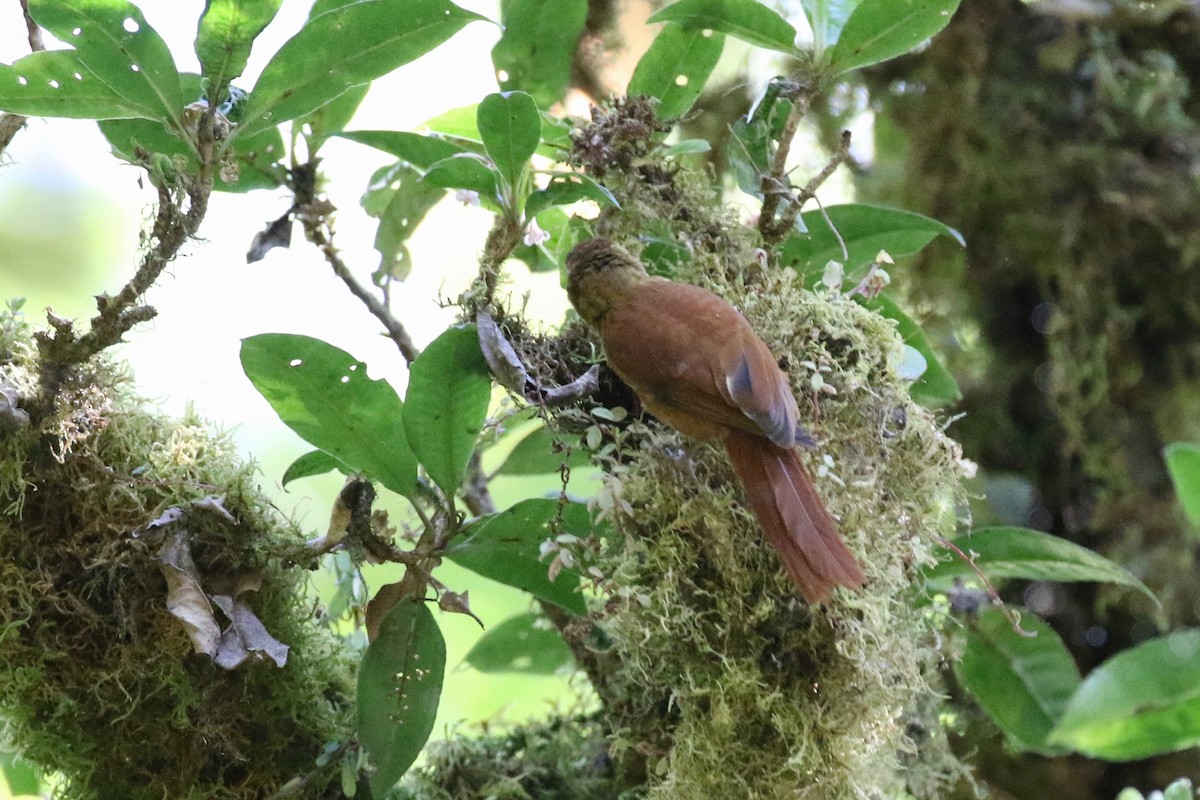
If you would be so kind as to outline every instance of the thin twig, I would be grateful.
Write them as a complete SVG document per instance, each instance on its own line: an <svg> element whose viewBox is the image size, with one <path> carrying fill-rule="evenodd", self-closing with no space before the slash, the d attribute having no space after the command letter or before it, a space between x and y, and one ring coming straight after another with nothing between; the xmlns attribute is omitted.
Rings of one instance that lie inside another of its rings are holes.
<svg viewBox="0 0 1200 800"><path fill-rule="evenodd" d="M24 126L27 120L26 116L10 113L2 113L0 117L0 153L2 155L16 135ZM27 36L31 52L39 52L45 49L40 28L30 14L28 7L28 0L20 0L21 5L28 32Z"/></svg>
<svg viewBox="0 0 1200 800"><path fill-rule="evenodd" d="M385 304L355 278L332 242L333 232L328 220L333 208L326 201L315 201L298 208L297 215L302 223L307 238L321 251L334 273L384 327L406 361L411 364L420 352L413 342L405 327L391 312Z"/></svg>
<svg viewBox="0 0 1200 800"><path fill-rule="evenodd" d="M781 199L790 192L781 190L788 186L786 175L786 165L792 143L801 121L806 113L816 92L816 84L806 84L801 87L792 100L793 104L778 141L773 161L769 173L763 176L760 183L764 198L759 221L760 232L767 243L772 245L779 237L779 230L774 221Z"/></svg>

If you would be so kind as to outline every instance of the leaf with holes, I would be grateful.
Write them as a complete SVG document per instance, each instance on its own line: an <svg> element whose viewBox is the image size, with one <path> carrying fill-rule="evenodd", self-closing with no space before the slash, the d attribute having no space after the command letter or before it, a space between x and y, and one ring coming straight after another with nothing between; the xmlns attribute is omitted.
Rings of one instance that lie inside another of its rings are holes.
<svg viewBox="0 0 1200 800"><path fill-rule="evenodd" d="M1017 749L1050 755L1063 753L1063 748L1051 746L1046 740L1061 717L1081 680L1078 669L1058 634L1046 622L1031 614L1023 614L1021 626L1036 635L1030 637L1015 631L1007 616L1000 609L986 609L966 629L967 645L959 662L954 665L959 680Z"/></svg>
<svg viewBox="0 0 1200 800"><path fill-rule="evenodd" d="M649 22L675 22L687 28L708 29L726 34L757 46L792 54L797 52L795 45L796 32L794 27L776 12L756 0L680 0L650 16Z"/></svg>
<svg viewBox="0 0 1200 800"><path fill-rule="evenodd" d="M490 372L480 349L476 327L472 324L449 328L435 339L411 365L404 414L404 426L413 452L430 477L449 498L454 496L473 452L487 413L491 395Z"/></svg>
<svg viewBox="0 0 1200 800"><path fill-rule="evenodd" d="M202 66L202 75L221 90L243 72L254 41L275 16L282 0L208 0L199 23L195 47Z"/></svg>
<svg viewBox="0 0 1200 800"><path fill-rule="evenodd" d="M378 78L436 48L467 24L485 18L445 0L364 0L340 6L310 19L303 28L277 51L264 69L248 101L241 135L247 135L312 112L352 87Z"/></svg>
<svg viewBox="0 0 1200 800"><path fill-rule="evenodd" d="M541 107L549 107L562 98L568 86L574 53L585 24L588 12L588 0L501 0L501 37L491 52L493 64L500 78L500 88L505 91L519 90L529 93Z"/></svg>
<svg viewBox="0 0 1200 800"><path fill-rule="evenodd" d="M471 648L464 658L469 665L482 673L517 673L535 675L551 675L570 667L573 662L572 653L560 634L549 625L545 617L534 611L513 616L488 629Z"/></svg>
<svg viewBox="0 0 1200 800"><path fill-rule="evenodd" d="M380 219L373 244L380 255L380 263L373 277L378 285L390 278L403 281L410 274L413 262L406 243L428 213L445 195L444 189L422 181L420 172L402 162L379 171L372 179L372 186L363 200L363 208Z"/></svg>
<svg viewBox="0 0 1200 800"><path fill-rule="evenodd" d="M74 48L81 63L128 104L141 110L137 116L164 121L173 127L180 127L185 98L180 85L180 77L168 47L159 35L147 22L138 8L125 0L29 0L29 12L37 23Z"/></svg>
<svg viewBox="0 0 1200 800"><path fill-rule="evenodd" d="M28 116L86 119L110 119L144 117L154 118L140 104L129 101L98 78L82 63L76 51L58 50L36 52L22 58L10 65L0 65L0 110Z"/></svg>
<svg viewBox="0 0 1200 800"><path fill-rule="evenodd" d="M627 91L628 96L644 95L660 100L655 112L658 118L670 120L680 118L692 107L720 58L724 45L725 35L715 31L684 27L670 23L665 25L638 63L630 80Z"/></svg>
<svg viewBox="0 0 1200 800"><path fill-rule="evenodd" d="M830 64L835 75L890 59L908 52L946 27L961 0L907 0L901 3L894 0L861 0L842 27L836 44L829 54Z"/></svg>
<svg viewBox="0 0 1200 800"><path fill-rule="evenodd" d="M362 472L403 496L411 496L416 491L416 460L404 434L403 403L387 381L369 379L365 364L338 348L312 337L284 334L263 334L242 339L241 363L248 378L290 428L315 447L324 450L351 470Z"/></svg>
<svg viewBox="0 0 1200 800"><path fill-rule="evenodd" d="M446 657L445 643L439 627L425 604L418 600L406 599L398 603L382 622L379 633L363 655L359 670L357 693L357 737L375 769L370 779L371 795L381 798L404 774L416 759L433 729L442 690Z"/></svg>
<svg viewBox="0 0 1200 800"><path fill-rule="evenodd" d="M539 146L541 137L541 117L535 102L529 94L515 91L489 94L479 105L477 115L477 126L488 155L510 187L519 186L529 160Z"/></svg>
<svg viewBox="0 0 1200 800"><path fill-rule="evenodd" d="M562 504L558 500L537 498L523 501L502 512L481 517L470 522L445 555L450 560L483 576L528 592L538 599L552 603L578 615L586 613L586 605L579 591L580 576L571 569L563 569L552 582L548 575L549 564L540 559L541 543L561 533L568 533L580 538L592 535L593 529L586 505L569 502ZM552 527L557 519L560 527Z"/></svg>

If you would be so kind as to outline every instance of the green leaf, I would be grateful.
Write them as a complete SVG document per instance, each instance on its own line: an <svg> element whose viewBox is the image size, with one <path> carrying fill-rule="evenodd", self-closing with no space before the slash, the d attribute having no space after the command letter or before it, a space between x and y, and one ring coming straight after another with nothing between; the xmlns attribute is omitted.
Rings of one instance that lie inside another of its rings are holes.
<svg viewBox="0 0 1200 800"><path fill-rule="evenodd" d="M680 155L701 154L710 152L712 148L710 143L706 140L702 139L685 139L669 146L662 151L664 157L671 157Z"/></svg>
<svg viewBox="0 0 1200 800"><path fill-rule="evenodd" d="M473 323L449 328L430 344L411 365L404 414L404 427L413 451L431 479L451 498L455 494L486 418L491 395L490 373L479 346L477 331Z"/></svg>
<svg viewBox="0 0 1200 800"><path fill-rule="evenodd" d="M94 119L144 117L157 118L140 104L128 100L102 81L83 64L76 51L58 50L31 53L10 65L0 65L0 110L28 116Z"/></svg>
<svg viewBox="0 0 1200 800"><path fill-rule="evenodd" d="M830 65L836 75L886 60L904 54L942 30L958 7L960 0L861 0L842 28L836 44L830 54Z"/></svg>
<svg viewBox="0 0 1200 800"><path fill-rule="evenodd" d="M142 117L161 120L175 126L179 126L184 103L179 76L169 49L157 32L147 23L139 8L124 0L29 0L29 11L36 22L75 49L81 63L128 104L140 108Z"/></svg>
<svg viewBox="0 0 1200 800"><path fill-rule="evenodd" d="M478 105L474 104L449 110L427 121L420 128L469 141L482 143L477 123Z"/></svg>
<svg viewBox="0 0 1200 800"><path fill-rule="evenodd" d="M461 153L436 162L427 169L423 178L431 186L453 189L465 189L477 192L482 199L498 202L498 174L473 153Z"/></svg>
<svg viewBox="0 0 1200 800"><path fill-rule="evenodd" d="M1003 526L975 530L970 534L956 538L953 543L967 554L976 554L975 563L990 579L1012 578L1066 582L1095 582L1110 583L1136 589L1157 603L1153 593L1137 578L1125 569L1092 551L1061 538L1025 528ZM947 584L955 577L968 579L974 576L974 570L948 548L939 553L939 564L926 571L926 579L939 585Z"/></svg>
<svg viewBox="0 0 1200 800"><path fill-rule="evenodd" d="M557 173L552 176L545 189L533 192L526 201L525 212L527 217L533 217L550 206L565 205L584 200L594 200L602 207L606 205L619 208L619 204L612 192L589 176L578 173Z"/></svg>
<svg viewBox="0 0 1200 800"><path fill-rule="evenodd" d="M799 270L805 277L805 284L810 286L821 276L828 261L842 262L848 275L874 261L880 250L887 251L894 259L916 253L939 235L950 237L962 247L966 244L956 230L928 217L909 211L865 204L846 204L827 207L828 223L820 210L806 212L801 216L809 235L794 235L785 241L780 252L780 264ZM848 260L844 260L838 233L850 254ZM837 232L830 228L831 221Z"/></svg>
<svg viewBox="0 0 1200 800"><path fill-rule="evenodd" d="M926 361L926 371L910 386L913 398L927 407L936 408L958 402L962 397L961 391L952 375L940 361L930 340L918 323L909 316L891 298L882 295L863 301L863 305L875 310L883 316L896 321L898 332L905 343L918 351Z"/></svg>
<svg viewBox="0 0 1200 800"><path fill-rule="evenodd" d="M312 17L302 29L279 49L264 69L250 97L244 113L243 136L314 111L352 87L373 80L421 56L443 43L468 23L485 18L445 0L360 0Z"/></svg>
<svg viewBox="0 0 1200 800"><path fill-rule="evenodd" d="M731 169L738 185L745 193L761 198L761 177L769 171L773 148L766 119L757 119L750 121L743 117L735 121L731 128L731 137L728 145ZM786 241L781 252L781 264L792 266L788 260L787 248L788 243L799 237L794 236Z"/></svg>
<svg viewBox="0 0 1200 800"><path fill-rule="evenodd" d="M1136 760L1200 745L1200 630L1184 629L1146 642L1112 657L1090 673L1075 693L1049 741L1096 758L1117 761Z"/></svg>
<svg viewBox="0 0 1200 800"><path fill-rule="evenodd" d="M586 21L588 10L587 0L501 0L501 37L492 51L492 60L498 74L505 76L498 81L503 91L519 90L529 93L540 107L547 108L562 98L568 86L574 53Z"/></svg>
<svg viewBox="0 0 1200 800"><path fill-rule="evenodd" d="M204 77L224 90L228 83L242 74L255 39L275 16L282 0L207 0L205 9L200 19L196 41L196 52L200 60Z"/></svg>
<svg viewBox="0 0 1200 800"><path fill-rule="evenodd" d="M468 152L464 147L434 135L428 135L406 132L382 130L340 132L337 136L366 145L390 154L423 171L429 169L435 162Z"/></svg>
<svg viewBox="0 0 1200 800"><path fill-rule="evenodd" d="M627 92L629 96L645 95L661 101L655 111L657 118L669 120L681 118L693 105L718 62L723 50L725 37L721 33L708 29L686 28L676 24L666 24L638 63L628 85Z"/></svg>
<svg viewBox="0 0 1200 800"><path fill-rule="evenodd" d="M41 786L36 768L30 763L14 753L0 752L0 772L7 784L8 789L15 798L26 795L40 796Z"/></svg>
<svg viewBox="0 0 1200 800"><path fill-rule="evenodd" d="M510 187L517 187L531 157L539 146L541 135L541 117L536 104L531 96L523 92L490 93L479 105L477 115L477 126L488 155Z"/></svg>
<svg viewBox="0 0 1200 800"><path fill-rule="evenodd" d="M272 128L250 137L242 137L234 140L229 154L237 167L237 181L228 182L218 176L214 186L218 191L241 192L280 186L287 175L279 161L285 154L282 137L277 129ZM99 128L118 155L131 163L141 163L137 153L138 149L157 154L183 158L187 169L194 173L198 168L198 159L190 144L168 130L160 123L139 119L100 121ZM202 82L201 75L185 72L181 77L181 83L188 97L200 99Z"/></svg>
<svg viewBox="0 0 1200 800"><path fill-rule="evenodd" d="M815 55L819 59L826 49L836 43L844 26L860 0L800 0L813 33Z"/></svg>
<svg viewBox="0 0 1200 800"><path fill-rule="evenodd" d="M1164 449L1164 456L1169 474L1181 503L1188 518L1194 527L1200 530L1200 445L1190 443L1178 442L1167 445Z"/></svg>
<svg viewBox="0 0 1200 800"><path fill-rule="evenodd" d="M361 471L402 496L411 496L416 488L416 460L405 436L402 402L387 381L369 379L365 364L338 348L312 337L284 334L263 334L242 339L241 362L246 375L289 427L315 447L326 451L352 471Z"/></svg>
<svg viewBox="0 0 1200 800"><path fill-rule="evenodd" d="M688 28L709 29L729 35L757 46L792 54L797 52L795 45L796 32L794 27L773 10L754 0L680 0L650 16L648 22L676 22Z"/></svg>
<svg viewBox="0 0 1200 800"><path fill-rule="evenodd" d="M589 454L581 446L576 446L567 454L560 451L562 444L562 435L542 425L521 439L501 466L496 470L496 474L516 476L538 475L558 472L564 464L570 468L590 466Z"/></svg>
<svg viewBox="0 0 1200 800"><path fill-rule="evenodd" d="M1081 678L1071 655L1056 632L1046 622L1031 614L1022 615L1021 622L1023 628L1036 634L1033 638L1016 632L1007 616L1000 609L985 609L966 631L967 646L954 670L959 680L1016 748L1049 755L1064 752L1047 744L1047 737L1061 717L1072 694L1080 684Z"/></svg>
<svg viewBox="0 0 1200 800"><path fill-rule="evenodd" d="M351 120L370 88L370 83L353 87L317 109L296 119L293 124L293 129L303 129L307 126L309 133L306 134L311 153L315 153L327 138L342 131Z"/></svg>
<svg viewBox="0 0 1200 800"><path fill-rule="evenodd" d="M374 244L381 258L373 280L380 285L388 278L403 280L410 274L413 262L406 243L431 208L445 196L445 190L423 181L419 172L401 161L391 167L380 170L372 179L372 184L363 200L363 207L370 214L379 218Z"/></svg>
<svg viewBox="0 0 1200 800"><path fill-rule="evenodd" d="M523 501L502 512L478 518L467 525L455 545L445 553L448 559L483 576L528 592L539 599L559 606L577 615L585 614L586 607L583 597L579 592L579 575L564 568L552 583L548 576L548 563L540 561L540 547L543 541L560 533L569 533L581 538L591 534L592 526L586 506L578 503L561 503L561 529L552 529L551 524L560 514L560 501L536 498Z"/></svg>
<svg viewBox="0 0 1200 800"><path fill-rule="evenodd" d="M404 774L416 759L432 732L441 695L446 657L445 643L439 627L425 604L419 600L403 599L383 620L379 634L365 651L360 665L357 692L357 736L376 771L370 778L371 795L381 798Z"/></svg>
<svg viewBox="0 0 1200 800"><path fill-rule="evenodd" d="M574 663L572 653L560 634L546 623L545 617L533 611L510 617L485 632L465 656L465 662L482 673L518 673L536 675L553 675Z"/></svg>
<svg viewBox="0 0 1200 800"><path fill-rule="evenodd" d="M282 478L282 485L285 489L289 483L302 478L325 474L333 471L346 469L336 458L321 450L314 450L298 458L288 466Z"/></svg>

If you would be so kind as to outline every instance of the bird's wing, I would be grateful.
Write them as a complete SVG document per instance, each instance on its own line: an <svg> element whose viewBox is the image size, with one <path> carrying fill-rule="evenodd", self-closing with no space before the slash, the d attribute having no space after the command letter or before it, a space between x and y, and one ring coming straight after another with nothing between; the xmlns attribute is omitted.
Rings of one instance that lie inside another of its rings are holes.
<svg viewBox="0 0 1200 800"><path fill-rule="evenodd" d="M786 448L796 444L798 410L788 382L766 345L757 337L743 316L723 299L700 287L660 280L648 282L607 314L602 331L610 365L639 395L649 410L686 434L706 438L720 435L720 428L730 427L761 435Z"/></svg>

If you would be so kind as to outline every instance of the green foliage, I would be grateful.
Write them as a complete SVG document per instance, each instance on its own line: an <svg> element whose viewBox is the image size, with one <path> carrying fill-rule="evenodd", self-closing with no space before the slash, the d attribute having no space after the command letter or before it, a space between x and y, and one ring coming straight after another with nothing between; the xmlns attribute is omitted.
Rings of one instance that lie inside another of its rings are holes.
<svg viewBox="0 0 1200 800"><path fill-rule="evenodd" d="M223 99L224 90L228 83L242 74L251 51L253 41L272 20L279 9L282 0L208 0L199 22L195 49L201 63L203 76L214 85L214 92L208 96L218 102Z"/></svg>
<svg viewBox="0 0 1200 800"><path fill-rule="evenodd" d="M876 311L886 318L896 321L899 334L906 344L916 349L926 361L926 369L913 384L911 389L914 399L932 409L952 404L961 399L961 392L951 373L943 366L933 345L924 331L897 303L884 294L864 301L865 306Z"/></svg>
<svg viewBox="0 0 1200 800"><path fill-rule="evenodd" d="M684 116L699 96L722 54L725 38L723 34L712 30L685 27L672 23L667 23L638 63L627 87L627 93L631 96L643 95L657 99L656 115L663 119L675 119Z"/></svg>
<svg viewBox="0 0 1200 800"><path fill-rule="evenodd" d="M411 365L403 422L409 445L428 475L448 497L453 497L462 478L487 414L490 398L491 380L487 365L480 350L477 331L473 324L449 328L433 341Z"/></svg>
<svg viewBox="0 0 1200 800"><path fill-rule="evenodd" d="M250 96L239 135L248 135L314 111L351 88L377 78L421 56L446 41L469 22L485 19L446 0L378 0L346 4L314 17L270 59Z"/></svg>
<svg viewBox="0 0 1200 800"><path fill-rule="evenodd" d="M345 471L345 467L332 456L322 450L314 450L297 458L285 471L280 483L285 488L294 480L328 473L340 469Z"/></svg>
<svg viewBox="0 0 1200 800"><path fill-rule="evenodd" d="M1189 443L1177 442L1169 445L1163 450L1168 471L1181 504L1194 529L1200 532L1200 446Z"/></svg>
<svg viewBox="0 0 1200 800"><path fill-rule="evenodd" d="M402 402L389 384L382 380L369 379L365 365L346 352L311 337L282 334L262 334L242 340L241 361L246 375L287 425L308 442L325 451L352 470L361 471L401 495L410 496L416 491L416 459L406 440Z"/></svg>
<svg viewBox="0 0 1200 800"><path fill-rule="evenodd" d="M562 98L568 86L573 55L586 21L588 10L587 0L501 0L501 37L492 51L492 60L498 74L502 75L499 82L503 91L519 90L528 93L541 108L548 108Z"/></svg>
<svg viewBox="0 0 1200 800"><path fill-rule="evenodd" d="M96 119L142 117L155 118L152 113L135 101L127 99L109 86L86 67L78 52L70 50L34 52L9 65L0 65L0 107L9 112L33 116Z"/></svg>
<svg viewBox="0 0 1200 800"><path fill-rule="evenodd" d="M424 181L422 173L404 163L400 162L376 173L362 202L365 211L380 218L374 241L375 248L380 255L380 262L374 277L374 283L382 285L389 279L403 280L409 275L413 266L412 259L406 244L428 213L445 195L444 189Z"/></svg>
<svg viewBox="0 0 1200 800"><path fill-rule="evenodd" d="M1166 636L1151 640L1113 656L1089 674L1072 698L1049 740L1051 744L1066 747L1090 756L1117 761L1129 761L1196 746L1200 739L1200 630L1177 630Z"/></svg>
<svg viewBox="0 0 1200 800"><path fill-rule="evenodd" d="M543 616L533 611L511 617L488 629L465 656L466 663L483 673L512 672L541 675L553 674L573 665L573 657L561 635L549 625Z"/></svg>
<svg viewBox="0 0 1200 800"><path fill-rule="evenodd" d="M973 557L973 563L991 579L1016 578L1067 582L1090 581L1108 583L1136 589L1157 604L1157 599L1143 583L1126 569L1088 549L1061 538L1029 529L1006 526L978 529L954 541L956 546ZM926 579L934 585L947 586L953 578L970 579L974 574L972 567L950 549L942 549L937 566L926 571Z"/></svg>
<svg viewBox="0 0 1200 800"><path fill-rule="evenodd" d="M197 170L199 163L194 143L179 132L165 128L160 122L139 118L102 120L99 124L100 130L118 155L131 163L141 163L139 152L165 156L182 163L182 170ZM229 175L230 181L217 175L214 188L225 191L244 192L256 189L279 187L284 181L284 170L280 163L286 154L282 137L277 128L269 128L255 135L236 139L225 155L228 163L236 164L236 175ZM179 77L187 96L199 100L202 93L202 77L193 73L185 73Z"/></svg>
<svg viewBox="0 0 1200 800"><path fill-rule="evenodd" d="M1038 617L1026 614L1021 617L1021 630L1017 630L1009 616L999 609L986 609L966 627L966 648L954 668L959 680L1003 732L1014 747L1043 754L1058 754L1064 752L1062 747L1051 746L1046 739L1059 721L1072 694L1080 684L1081 679L1072 657L1055 631Z"/></svg>
<svg viewBox="0 0 1200 800"><path fill-rule="evenodd" d="M798 52L795 46L796 31L794 27L774 11L756 0L679 0L650 16L649 22L674 22L691 29L708 29L729 35L757 46L790 54Z"/></svg>
<svg viewBox="0 0 1200 800"><path fill-rule="evenodd" d="M548 565L540 560L540 547L544 541L563 535L583 538L592 534L592 524L585 505L563 501L529 498L504 511L476 519L465 526L458 541L445 552L448 559L483 576L528 592L538 599L554 604L578 615L586 613L585 601L580 593L580 578L575 571L565 567L553 581L547 574Z"/></svg>
<svg viewBox="0 0 1200 800"><path fill-rule="evenodd" d="M37 23L74 48L83 66L132 107L139 109L137 116L160 121L179 128L184 102L178 73L167 45L147 22L138 8L125 0L92 0L85 2L66 0L29 0L29 11Z"/></svg>
<svg viewBox="0 0 1200 800"><path fill-rule="evenodd" d="M558 472L564 464L569 467L581 467L590 464L590 457L582 447L576 446L568 453L558 452L562 449L559 445L560 436L543 424L521 439L496 471L497 475L534 475Z"/></svg>
<svg viewBox="0 0 1200 800"><path fill-rule="evenodd" d="M861 0L845 22L829 55L830 68L836 75L902 55L944 29L961 0L913 0L901 4L891 0ZM827 36L836 17L829 16L824 26Z"/></svg>
<svg viewBox="0 0 1200 800"><path fill-rule="evenodd" d="M378 635L363 655L359 673L357 700L357 734L375 770L369 779L372 795L379 798L400 779L421 752L433 728L441 693L446 657L445 643L438 625L424 603L416 600L404 600L397 605L383 621Z"/></svg>
<svg viewBox="0 0 1200 800"><path fill-rule="evenodd" d="M820 278L827 263L831 261L842 263L847 274L853 276L875 261L880 251L884 251L894 258L915 254L939 236L946 236L965 248L966 244L957 231L937 221L913 212L864 204L842 204L803 213L800 218L807 233L792 235L783 243L780 254L780 264L797 270L805 277L805 284L811 286Z"/></svg>
<svg viewBox="0 0 1200 800"><path fill-rule="evenodd" d="M487 154L495 165L507 190L508 202L501 201L507 207L520 208L514 205L525 184L529 160L537 149L541 138L541 118L536 103L529 94L518 91L489 94L479 105L477 113L477 126Z"/></svg>

